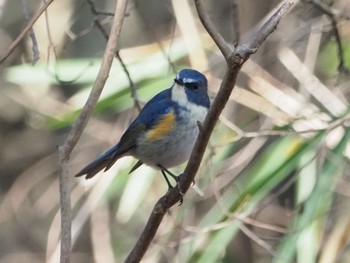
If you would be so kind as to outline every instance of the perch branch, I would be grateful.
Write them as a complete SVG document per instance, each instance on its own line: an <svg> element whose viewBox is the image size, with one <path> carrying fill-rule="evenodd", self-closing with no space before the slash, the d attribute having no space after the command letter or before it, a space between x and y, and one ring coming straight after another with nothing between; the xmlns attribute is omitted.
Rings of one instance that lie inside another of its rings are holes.
<svg viewBox="0 0 350 263"><path fill-rule="evenodd" d="M150 245L165 214L172 206L179 202L190 187L198 170L210 137L216 123L228 100L233 89L239 72L244 63L258 48L264 41L275 29L278 23L281 19L291 8L295 4L292 1L284 2L270 18L265 23L261 28L248 42L238 45L234 52L231 52L228 45L223 39L215 30L208 16L205 12L199 0L194 0L196 5L198 14L203 25L220 49L224 56L227 62L227 69L218 93L211 107L200 131L189 161L182 176L177 186L169 190L166 195L159 199L155 206L143 231L132 250L124 262L131 263L140 261Z"/></svg>
<svg viewBox="0 0 350 263"><path fill-rule="evenodd" d="M127 0L118 0L116 6L115 14L112 27L103 58L101 66L88 99L79 117L74 124L63 145L58 147L58 171L60 191L61 217L61 263L70 263L71 238L71 207L70 198L69 175L69 171L68 167L70 155L82 133L95 106L102 91L109 74L110 69L117 47L118 40L120 35L122 25L127 4Z"/></svg>

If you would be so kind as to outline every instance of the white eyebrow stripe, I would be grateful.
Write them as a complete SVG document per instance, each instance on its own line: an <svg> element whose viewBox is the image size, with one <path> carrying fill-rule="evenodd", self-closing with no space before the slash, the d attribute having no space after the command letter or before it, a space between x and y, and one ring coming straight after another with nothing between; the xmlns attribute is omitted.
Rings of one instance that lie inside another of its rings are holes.
<svg viewBox="0 0 350 263"><path fill-rule="evenodd" d="M183 78L183 82L186 83L193 83L198 82L196 79L188 78Z"/></svg>

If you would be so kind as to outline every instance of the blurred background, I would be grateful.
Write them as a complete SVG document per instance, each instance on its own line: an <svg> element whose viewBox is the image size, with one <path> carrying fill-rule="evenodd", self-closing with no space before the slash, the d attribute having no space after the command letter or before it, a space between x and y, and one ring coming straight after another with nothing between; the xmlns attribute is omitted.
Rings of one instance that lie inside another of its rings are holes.
<svg viewBox="0 0 350 263"><path fill-rule="evenodd" d="M187 193L181 206L174 206L164 219L155 239L142 262L235 262L240 263L263 262L349 262L350 214L349 124L350 60L350 2L346 0L307 0L297 2L294 8L281 22L276 30L244 66L229 102L212 136L194 186ZM35 38L28 35L0 68L0 262L59 262L60 224L57 167L57 146L62 144L86 100L98 72L111 24L115 0L60 0L53 3L33 26ZM120 40L119 58L115 58L109 77L96 109L72 155L70 164L73 217L73 243L72 262L122 262L137 240L155 203L168 189L159 172L144 166L128 176L129 170L136 161L131 158L123 158L107 172L87 181L73 176L81 168L117 142L142 105L158 92L170 86L177 71L188 66L203 72L209 80L210 97L214 99L226 67L223 57L200 23L192 1L180 0L166 1L146 0L130 0ZM272 0L218 1L205 0L204 5L216 28L232 46L248 38L281 2ZM11 44L43 2L32 0L0 0L0 58L4 55ZM172 169L176 173L181 173L182 167Z"/></svg>

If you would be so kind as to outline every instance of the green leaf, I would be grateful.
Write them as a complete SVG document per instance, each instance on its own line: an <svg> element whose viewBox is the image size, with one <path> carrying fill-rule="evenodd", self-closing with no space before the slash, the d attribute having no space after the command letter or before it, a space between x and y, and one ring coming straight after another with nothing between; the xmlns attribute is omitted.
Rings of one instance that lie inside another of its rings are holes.
<svg viewBox="0 0 350 263"><path fill-rule="evenodd" d="M277 256L274 261L276 263L287 263L292 261L296 251L296 244L300 236L300 232L308 227L312 227L312 223L316 220L317 221L324 220L324 216L329 209L333 198L333 194L332 187L337 176L340 175L339 169L342 169L342 161L344 158L343 152L348 142L350 132L348 128L344 135L332 152L332 158L326 160L323 166L318 169L319 175L314 189L309 197L304 204L304 208L300 214L295 219L289 230L289 232L285 237L279 248Z"/></svg>
<svg viewBox="0 0 350 263"><path fill-rule="evenodd" d="M328 77L331 77L337 74L338 70L339 62L338 48L337 43L334 39L330 39L323 49L322 50L319 56L318 65L319 70ZM350 39L343 39L342 41L343 55L344 63L347 68L350 68Z"/></svg>

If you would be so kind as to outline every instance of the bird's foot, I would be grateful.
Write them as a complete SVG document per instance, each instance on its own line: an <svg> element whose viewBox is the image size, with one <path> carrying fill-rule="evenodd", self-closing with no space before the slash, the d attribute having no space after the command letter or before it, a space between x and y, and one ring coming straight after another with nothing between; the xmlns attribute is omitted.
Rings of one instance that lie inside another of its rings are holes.
<svg viewBox="0 0 350 263"><path fill-rule="evenodd" d="M178 176L172 173L168 170L163 167L161 167L161 171L167 183L168 187L168 191L175 187L170 183L170 181L167 176L167 174L172 177L175 181L177 186L178 186L179 190L179 192L182 196L184 196L185 193L181 190L181 188L179 184L180 178L182 174L178 175ZM183 202L183 197L179 201L179 206L181 206Z"/></svg>

